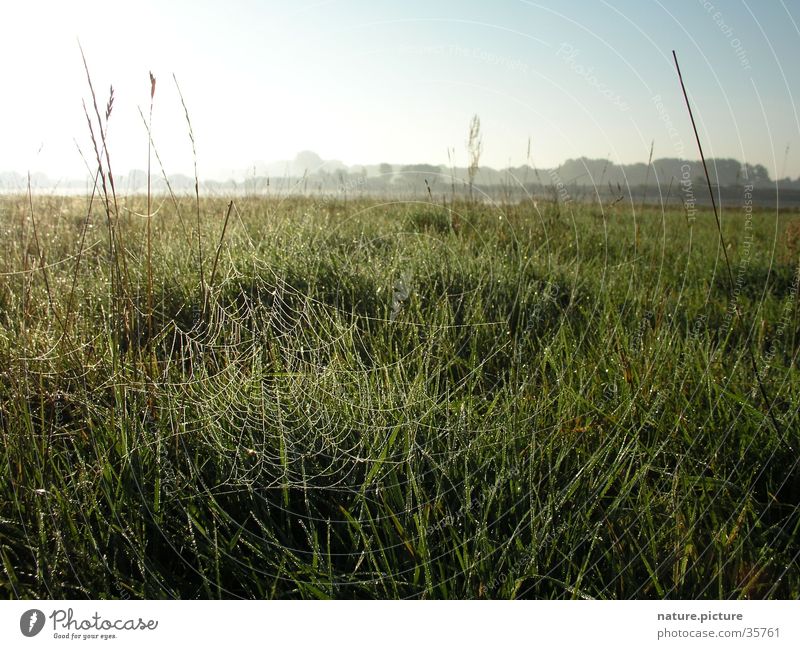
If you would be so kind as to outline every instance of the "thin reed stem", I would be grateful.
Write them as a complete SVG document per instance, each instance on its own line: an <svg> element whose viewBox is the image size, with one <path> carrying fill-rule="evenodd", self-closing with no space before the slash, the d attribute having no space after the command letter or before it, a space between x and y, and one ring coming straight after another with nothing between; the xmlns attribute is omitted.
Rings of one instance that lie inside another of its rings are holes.
<svg viewBox="0 0 800 649"><path fill-rule="evenodd" d="M197 168L197 161L196 144L188 109L178 82L177 78L173 73L173 78L181 101L188 127L189 135L192 146L194 171L195 205L196 203L196 222L197 242L199 273L201 290L205 292L204 265L201 235L201 221L199 191L199 180Z"/></svg>
<svg viewBox="0 0 800 649"><path fill-rule="evenodd" d="M151 71L149 74L150 82L150 102L148 126L148 146L147 169L147 218L146 223L147 233L147 304L148 340L150 340L153 334L153 284L152 261L152 229L151 225L152 219L151 166L151 153L152 149L151 142L149 135L152 131L152 122L154 95L157 81Z"/></svg>
<svg viewBox="0 0 800 649"><path fill-rule="evenodd" d="M231 213L234 206L234 202L232 199L229 203L223 225L223 227L216 250L209 283L209 287L213 287L216 275L217 267L224 239L227 229Z"/></svg>
<svg viewBox="0 0 800 649"><path fill-rule="evenodd" d="M676 69L698 147L715 218L717 229L729 280L730 298L737 315L741 321L742 315L737 302L735 292L735 284L723 234L715 198L707 166L695 121L675 50L672 52ZM767 394L759 373L752 341L750 336L745 335L745 343L754 377L767 409L767 414L779 439L791 450L793 450L784 437L773 411L773 404Z"/></svg>

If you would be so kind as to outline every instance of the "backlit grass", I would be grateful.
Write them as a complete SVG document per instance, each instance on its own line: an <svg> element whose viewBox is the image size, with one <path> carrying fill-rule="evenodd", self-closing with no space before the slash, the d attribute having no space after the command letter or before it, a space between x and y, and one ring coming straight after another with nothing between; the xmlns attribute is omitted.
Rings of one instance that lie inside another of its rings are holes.
<svg viewBox="0 0 800 649"><path fill-rule="evenodd" d="M683 211L550 203L494 205L325 198L247 199L235 203L223 238L228 200L218 199L189 200L156 199L148 238L146 197L121 198L111 221L117 244L109 247L109 222L98 198L0 198L0 457L0 588L6 597L107 597L748 598L800 596L798 269L794 214L723 212L723 221L741 317L733 310L712 213L699 212L693 222ZM769 404L759 395L744 345L753 344ZM766 414L770 407L781 427L777 432Z"/></svg>

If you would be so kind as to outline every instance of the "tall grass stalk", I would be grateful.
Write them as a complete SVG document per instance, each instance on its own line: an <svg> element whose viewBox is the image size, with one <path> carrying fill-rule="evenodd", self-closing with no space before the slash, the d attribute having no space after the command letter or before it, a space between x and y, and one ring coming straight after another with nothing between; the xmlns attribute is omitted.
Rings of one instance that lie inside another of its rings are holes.
<svg viewBox="0 0 800 649"><path fill-rule="evenodd" d="M206 286L204 276L204 266L201 233L200 199L199 194L199 178L197 168L197 160L196 143L188 108L186 104L176 76L173 73L173 79L180 98L188 128L188 132L192 147L194 176L195 201L196 213L196 224L197 246L199 275L201 290L205 292Z"/></svg>
<svg viewBox="0 0 800 649"><path fill-rule="evenodd" d="M678 61L676 53L673 49L673 58L695 137L703 168L719 238L729 282L729 298L735 309L739 322L743 322L742 313L735 292L735 284L726 245L721 226L715 197L701 143ZM746 348L754 379L758 387L766 409L767 415L777 435L785 444L790 445L782 433L781 428L773 411L773 405L762 382L755 355L749 335L746 340Z"/></svg>
<svg viewBox="0 0 800 649"><path fill-rule="evenodd" d="M146 220L147 252L147 330L148 341L154 335L153 320L153 284L152 261L152 220L153 216L152 205L151 176L151 153L152 149L150 133L152 133L152 121L154 97L156 86L156 80L152 72L149 73L150 85L150 100L148 122L147 187L147 216Z"/></svg>

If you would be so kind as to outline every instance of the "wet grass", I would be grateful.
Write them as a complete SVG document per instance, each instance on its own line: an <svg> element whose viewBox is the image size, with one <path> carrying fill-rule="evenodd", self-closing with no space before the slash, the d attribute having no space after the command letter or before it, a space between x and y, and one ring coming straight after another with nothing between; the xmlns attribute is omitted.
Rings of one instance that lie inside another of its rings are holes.
<svg viewBox="0 0 800 649"><path fill-rule="evenodd" d="M748 598L800 596L800 469L798 465L798 251L790 236L800 219L791 213L723 214L741 317L731 307L713 215L646 208L643 214L583 205L479 205L293 198L241 200L221 237L228 200L164 200L147 229L145 197L120 197L114 223L120 246L109 247L108 215L97 200L53 197L0 199L0 461L0 590L8 597L105 597ZM770 403L757 392L744 349L751 338ZM776 414L777 432L765 413Z"/></svg>

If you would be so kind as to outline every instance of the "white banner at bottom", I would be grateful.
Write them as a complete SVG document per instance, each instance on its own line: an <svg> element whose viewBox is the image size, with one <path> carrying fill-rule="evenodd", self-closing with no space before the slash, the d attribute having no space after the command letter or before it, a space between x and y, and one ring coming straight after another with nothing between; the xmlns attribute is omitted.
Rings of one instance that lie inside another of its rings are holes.
<svg viewBox="0 0 800 649"><path fill-rule="evenodd" d="M289 647L407 648L411 647L466 648L581 646L645 647L800 647L800 601L582 601L572 602L550 601L399 601L262 602L250 601L8 601L0 604L0 647L91 646L169 648L188 646Z"/></svg>

